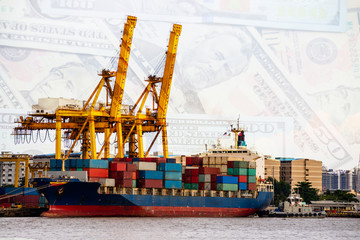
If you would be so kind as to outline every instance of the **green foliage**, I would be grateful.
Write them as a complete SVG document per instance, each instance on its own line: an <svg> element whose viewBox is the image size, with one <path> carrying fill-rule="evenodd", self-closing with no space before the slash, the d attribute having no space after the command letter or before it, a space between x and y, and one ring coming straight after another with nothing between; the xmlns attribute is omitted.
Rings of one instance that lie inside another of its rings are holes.
<svg viewBox="0 0 360 240"><path fill-rule="evenodd" d="M290 194L291 192L291 188L290 184L286 183L286 182L281 180L281 181L274 180L274 199L273 204L276 206L278 206L280 202L284 202ZM271 182L273 181L273 180L270 176L267 180Z"/></svg>
<svg viewBox="0 0 360 240"><path fill-rule="evenodd" d="M340 190L336 190L336 191L332 193L328 190L321 196L321 200L342 201L340 202L359 202L359 201L354 194L350 193Z"/></svg>
<svg viewBox="0 0 360 240"><path fill-rule="evenodd" d="M318 190L314 188L312 188L312 186L311 182L299 182L296 184L297 188L295 188L295 191L299 193L300 195L306 203L310 203L312 201L316 201L320 199L318 194Z"/></svg>

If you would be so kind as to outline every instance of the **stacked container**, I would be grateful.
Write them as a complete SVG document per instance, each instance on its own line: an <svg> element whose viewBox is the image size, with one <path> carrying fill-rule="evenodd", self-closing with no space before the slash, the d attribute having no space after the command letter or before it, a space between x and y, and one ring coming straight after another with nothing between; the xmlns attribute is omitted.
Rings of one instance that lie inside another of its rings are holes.
<svg viewBox="0 0 360 240"><path fill-rule="evenodd" d="M132 164L128 162L111 162L110 165L110 177L115 179L115 186L118 187L136 187L136 165Z"/></svg>
<svg viewBox="0 0 360 240"><path fill-rule="evenodd" d="M181 189L182 187L182 165L177 163L159 163L158 168L158 170L163 172L164 174L164 188L169 189Z"/></svg>
<svg viewBox="0 0 360 240"><path fill-rule="evenodd" d="M247 175L248 179L248 190L256 190L256 162L249 162L249 166Z"/></svg>
<svg viewBox="0 0 360 240"><path fill-rule="evenodd" d="M199 188L199 167L187 167L186 166L185 171L183 178L184 188L187 189L198 190Z"/></svg>
<svg viewBox="0 0 360 240"><path fill-rule="evenodd" d="M199 170L199 190L217 190L217 176L220 172L219 168L204 167L200 167Z"/></svg>
<svg viewBox="0 0 360 240"><path fill-rule="evenodd" d="M238 191L238 178L235 176L218 175L217 178L217 190L220 191Z"/></svg>

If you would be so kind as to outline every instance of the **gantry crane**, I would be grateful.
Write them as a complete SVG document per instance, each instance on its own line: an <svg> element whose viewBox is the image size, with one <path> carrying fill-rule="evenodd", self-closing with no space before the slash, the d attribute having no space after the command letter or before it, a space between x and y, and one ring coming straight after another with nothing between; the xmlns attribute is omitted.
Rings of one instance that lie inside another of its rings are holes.
<svg viewBox="0 0 360 240"><path fill-rule="evenodd" d="M178 39L181 32L181 25L174 24L172 32L171 30L163 78L159 78L155 76L149 77L149 83L133 108L127 113L122 113L122 102L133 34L137 19L132 16L128 16L124 28L117 71L113 72L105 69L99 74L102 78L81 110L71 109L57 109L55 114L41 113L35 113L25 118L21 116L18 122L20 126L14 128L14 135L30 134L27 132L37 130L52 129L56 131L55 144L55 159L63 159L63 170L65 170L64 163L73 149L77 141L81 139L82 153L83 159L98 159L103 150L105 158L109 158L109 145L111 134L116 133L118 150L117 157L124 157L124 145L129 140L129 155L133 157L144 157L142 134L145 132L157 132L156 136L145 155L146 156L149 152L161 130L163 137L163 145L164 157L168 156L167 144L166 121L166 115L177 49ZM61 140L62 130L66 130L68 134L67 138L74 140L66 156L62 158L61 151ZM155 102L158 108L153 107L153 111L147 109L145 114L141 113L147 97L151 91ZM97 132L104 133L104 144L97 155L96 144L95 136ZM98 99L103 88L106 88L106 104L98 103ZM161 88L160 95L157 94L155 86L161 82ZM113 89L111 86L111 80L115 77ZM137 140L138 153L135 152Z"/></svg>

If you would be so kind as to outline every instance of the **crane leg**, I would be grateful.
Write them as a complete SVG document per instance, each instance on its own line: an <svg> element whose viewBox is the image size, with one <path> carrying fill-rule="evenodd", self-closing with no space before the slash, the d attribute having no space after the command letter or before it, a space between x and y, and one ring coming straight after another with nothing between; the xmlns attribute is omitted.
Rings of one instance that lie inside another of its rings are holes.
<svg viewBox="0 0 360 240"><path fill-rule="evenodd" d="M167 129L165 124L162 128L162 136L163 152L163 156L164 158L168 158L168 151L167 136Z"/></svg>

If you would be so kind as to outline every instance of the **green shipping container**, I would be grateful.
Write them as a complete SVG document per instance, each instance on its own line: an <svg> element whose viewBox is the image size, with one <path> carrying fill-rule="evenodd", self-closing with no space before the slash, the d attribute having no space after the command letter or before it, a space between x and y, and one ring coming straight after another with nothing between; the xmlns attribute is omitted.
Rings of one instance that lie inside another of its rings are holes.
<svg viewBox="0 0 360 240"><path fill-rule="evenodd" d="M134 188L138 187L136 185L136 180L132 180L132 184Z"/></svg>
<svg viewBox="0 0 360 240"><path fill-rule="evenodd" d="M234 168L248 168L248 164L250 164L246 161L234 161Z"/></svg>
<svg viewBox="0 0 360 240"><path fill-rule="evenodd" d="M256 176L248 176L248 183L256 183Z"/></svg>
<svg viewBox="0 0 360 240"><path fill-rule="evenodd" d="M247 169L245 168L234 168L233 171L233 175L237 175L235 176L242 175L247 175Z"/></svg>
<svg viewBox="0 0 360 240"><path fill-rule="evenodd" d="M217 190L220 191L238 191L238 184L232 184L218 183L217 186Z"/></svg>
<svg viewBox="0 0 360 240"><path fill-rule="evenodd" d="M233 175L233 168L228 168L227 171L228 176L229 175Z"/></svg>
<svg viewBox="0 0 360 240"><path fill-rule="evenodd" d="M83 171L83 168L77 168L77 171Z"/></svg>
<svg viewBox="0 0 360 240"><path fill-rule="evenodd" d="M185 189L198 190L198 183L185 183L184 186Z"/></svg>
<svg viewBox="0 0 360 240"><path fill-rule="evenodd" d="M248 176L256 176L256 169L248 169Z"/></svg>

